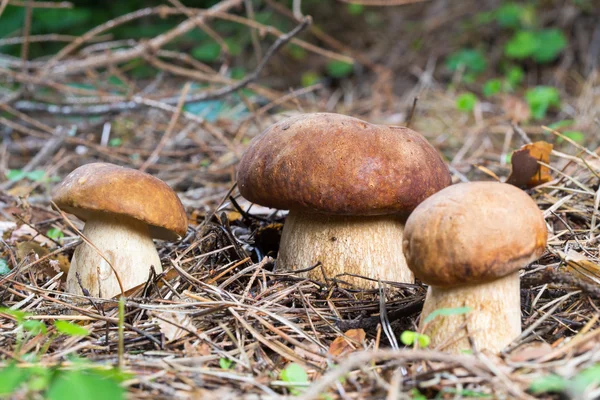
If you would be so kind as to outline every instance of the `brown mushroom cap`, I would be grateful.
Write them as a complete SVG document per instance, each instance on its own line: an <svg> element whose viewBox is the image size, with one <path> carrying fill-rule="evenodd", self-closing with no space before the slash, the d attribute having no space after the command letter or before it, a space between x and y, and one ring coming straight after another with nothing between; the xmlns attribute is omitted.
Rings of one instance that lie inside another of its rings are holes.
<svg viewBox="0 0 600 400"><path fill-rule="evenodd" d="M110 213L128 216L146 222L150 227L150 232L153 237L169 240L175 239L179 236L184 236L187 230L187 217L183 206L176 194L166 183L148 174L136 170L107 163L90 163L73 170L53 191L53 200L61 209L75 215L84 221L99 213Z"/></svg>
<svg viewBox="0 0 600 400"><path fill-rule="evenodd" d="M313 113L291 117L274 124L254 140L242 158L238 168L237 181L242 196L251 201L271 208L307 210L339 215L376 215L411 211L423 200L451 183L450 174L439 154L420 134L407 128L376 125L344 115L325 113Z"/></svg>
<svg viewBox="0 0 600 400"><path fill-rule="evenodd" d="M473 182L453 185L431 196L418 206L407 220L404 233L403 249L409 267L417 278L430 285L446 287L489 281L510 274L540 257L544 251L547 239L547 231L543 216L536 204L526 193L512 185L493 182Z"/></svg>

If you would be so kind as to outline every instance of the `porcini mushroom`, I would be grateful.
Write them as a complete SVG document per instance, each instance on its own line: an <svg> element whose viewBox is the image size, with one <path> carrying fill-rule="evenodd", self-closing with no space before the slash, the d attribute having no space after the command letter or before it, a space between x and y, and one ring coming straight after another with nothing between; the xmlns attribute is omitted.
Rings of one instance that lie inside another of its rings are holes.
<svg viewBox="0 0 600 400"><path fill-rule="evenodd" d="M451 183L450 174L439 154L420 134L407 128L377 125L344 115L325 113L313 113L294 116L274 124L253 141L243 156L238 168L237 180L241 195L250 201L269 207L290 210L283 229L277 266L283 269L303 269L321 262L329 279L341 274L354 274L389 281L412 283L413 277L404 260L401 239L406 215L426 198ZM341 280L362 288L376 287L378 281L370 281L346 275ZM308 277L321 280L323 276L319 267L308 272Z"/></svg>
<svg viewBox="0 0 600 400"><path fill-rule="evenodd" d="M445 350L456 353L470 349L468 334L479 350L486 349L492 352L499 352L521 333L519 269L524 267L541 256L546 246L547 232L543 216L536 204L525 192L509 184L490 182L473 182L453 185L433 195L420 204L409 217L405 226L403 247L408 265L418 279L429 285L419 327L431 338L431 346L444 345ZM454 309L465 307L471 310L465 314L439 315L426 323L427 316L439 309Z"/></svg>
<svg viewBox="0 0 600 400"><path fill-rule="evenodd" d="M143 172L106 163L91 163L80 167L71 172L54 190L53 200L57 206L66 212L73 214L85 222L83 234L96 248L84 243L78 246L74 254L67 278L66 291L81 294L83 286L92 296L110 298L122 292L114 272L118 273L124 292L147 281L152 266L157 273L162 272L161 262L152 238L175 240L187 232L187 218L183 206L174 191L162 181ZM105 257L114 269L106 262Z"/></svg>

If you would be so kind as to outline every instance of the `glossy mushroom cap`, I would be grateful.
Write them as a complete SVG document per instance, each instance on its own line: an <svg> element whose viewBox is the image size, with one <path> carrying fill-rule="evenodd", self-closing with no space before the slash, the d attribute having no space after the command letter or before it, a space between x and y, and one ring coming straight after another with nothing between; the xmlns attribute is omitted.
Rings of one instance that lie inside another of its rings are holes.
<svg viewBox="0 0 600 400"><path fill-rule="evenodd" d="M53 201L63 210L75 215L84 221L103 213L108 213L128 216L148 223L152 237L168 240L173 240L185 235L187 228L187 217L183 206L176 194L166 183L148 174L136 170L107 163L90 163L82 166L72 171L55 189L53 193Z"/></svg>
<svg viewBox="0 0 600 400"><path fill-rule="evenodd" d="M274 124L253 141L240 162L237 177L240 193L248 200L271 208L312 211L342 215L378 215L412 211L423 200L451 183L450 174L439 154L420 134L407 128L377 125L344 115L325 113L314 113L294 116Z"/></svg>
<svg viewBox="0 0 600 400"><path fill-rule="evenodd" d="M493 182L473 182L453 185L431 196L418 206L407 220L404 233L403 250L409 267L420 280L433 286L448 287L490 281L512 273L540 257L546 248L547 231L543 216L536 204L526 193L512 185Z"/></svg>

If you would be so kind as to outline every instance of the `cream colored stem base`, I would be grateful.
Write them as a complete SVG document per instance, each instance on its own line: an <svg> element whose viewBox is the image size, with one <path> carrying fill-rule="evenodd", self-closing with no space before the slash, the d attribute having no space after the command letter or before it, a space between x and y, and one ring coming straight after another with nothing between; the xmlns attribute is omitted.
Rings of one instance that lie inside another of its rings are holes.
<svg viewBox="0 0 600 400"><path fill-rule="evenodd" d="M121 279L124 291L128 290L147 281L150 273L150 265L159 273L163 271L157 251L149 233L148 226L143 222L127 217L107 214L87 221L83 233L111 263ZM79 274L82 286L89 291L91 296L105 298L110 298L121 293L118 282L113 271L108 264L93 247L84 242L75 251L67 278L67 291L71 293L83 294L75 274Z"/></svg>
<svg viewBox="0 0 600 400"><path fill-rule="evenodd" d="M290 211L284 226L278 259L278 268L289 270L305 269L321 261L328 279L336 277L340 280L359 288L378 288L378 282L349 276L337 276L346 273L354 274L380 280L408 283L414 283L413 273L408 269L402 250L402 242L404 223L398 216L387 215L381 216L338 216ZM308 278L324 282L322 270L318 267L307 273Z"/></svg>
<svg viewBox="0 0 600 400"><path fill-rule="evenodd" d="M464 327L466 323L469 335L473 338L478 350L487 350L497 354L521 333L520 290L519 275L518 271L504 277L488 283L451 288L429 287L423 310L421 316L420 329L431 338L430 348L441 346L442 350L454 353L459 353L463 350L472 350L467 337L467 331ZM467 314L444 316L438 316L427 324L422 323L429 314L438 309L447 308L457 308L467 306L473 309Z"/></svg>

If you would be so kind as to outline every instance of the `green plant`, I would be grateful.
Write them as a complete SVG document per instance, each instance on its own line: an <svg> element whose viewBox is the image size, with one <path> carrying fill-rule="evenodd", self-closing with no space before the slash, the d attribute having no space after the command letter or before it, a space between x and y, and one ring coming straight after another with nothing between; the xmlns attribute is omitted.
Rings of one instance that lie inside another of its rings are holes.
<svg viewBox="0 0 600 400"><path fill-rule="evenodd" d="M34 394L38 393L49 399L79 400L84 398L92 400L109 398L114 399L125 399L125 391L119 384L130 376L117 369L100 366L72 357L68 367L54 366L49 368L46 364L39 363L40 355L33 353L28 353L20 356L27 364L19 364L14 361L8 363L0 371L0 396L15 396L20 393L19 397L35 397ZM31 319L32 315L18 310L1 308L0 312L11 316L16 320L17 342L14 353L18 354L22 344L32 336L48 334L48 328L45 323L39 320ZM52 342L61 335L72 336L87 336L90 331L78 325L64 320L56 320L53 325L56 333L50 335L46 341L39 354L44 354Z"/></svg>
<svg viewBox="0 0 600 400"><path fill-rule="evenodd" d="M308 375L302 366L296 363L289 363L280 373L280 379L285 382L289 384L289 390L292 395L298 395L302 393L302 392L309 382Z"/></svg>
<svg viewBox="0 0 600 400"><path fill-rule="evenodd" d="M560 107L560 94L556 88L545 86L539 86L527 90L525 94L525 99L531 110L531 114L534 119L543 119L546 115L547 112L550 107Z"/></svg>
<svg viewBox="0 0 600 400"><path fill-rule="evenodd" d="M513 36L505 45L504 52L507 57L517 59L523 59L530 58L539 63L545 63L550 62L557 58L567 45L567 40L563 33L557 29L546 29L537 31L519 30Z"/></svg>
<svg viewBox="0 0 600 400"><path fill-rule="evenodd" d="M550 393L568 393L570 398L584 398L584 394L592 388L596 388L600 387L600 362L581 371L573 377L569 379L553 374L543 376L538 378L531 383L529 389L533 394Z"/></svg>
<svg viewBox="0 0 600 400"><path fill-rule="evenodd" d="M461 111L468 112L472 112L477 102L477 97L473 93L467 92L458 96L456 100L456 108Z"/></svg>
<svg viewBox="0 0 600 400"><path fill-rule="evenodd" d="M419 347L423 348L427 347L430 343L430 337L427 335L418 333L414 331L406 330L400 335L400 339L403 344L407 346L411 346L417 343Z"/></svg>
<svg viewBox="0 0 600 400"><path fill-rule="evenodd" d="M354 66L353 64L342 61L335 60L328 62L326 68L328 75L334 78L342 78L346 77L352 73Z"/></svg>
<svg viewBox="0 0 600 400"><path fill-rule="evenodd" d="M219 366L224 370L228 370L232 368L234 363L233 362L233 361L227 358L222 357L222 358L219 359Z"/></svg>
<svg viewBox="0 0 600 400"><path fill-rule="evenodd" d="M61 229L55 228L51 228L46 232L46 236L52 239L60 241L61 240L64 238L64 234Z"/></svg>
<svg viewBox="0 0 600 400"><path fill-rule="evenodd" d="M5 275L9 273L11 271L5 258L0 258L0 275Z"/></svg>
<svg viewBox="0 0 600 400"><path fill-rule="evenodd" d="M451 54L446 61L446 66L450 71L455 72L460 69L464 69L464 76L473 78L482 73L487 69L488 64L484 54L479 50L465 48L467 49L461 49Z"/></svg>

